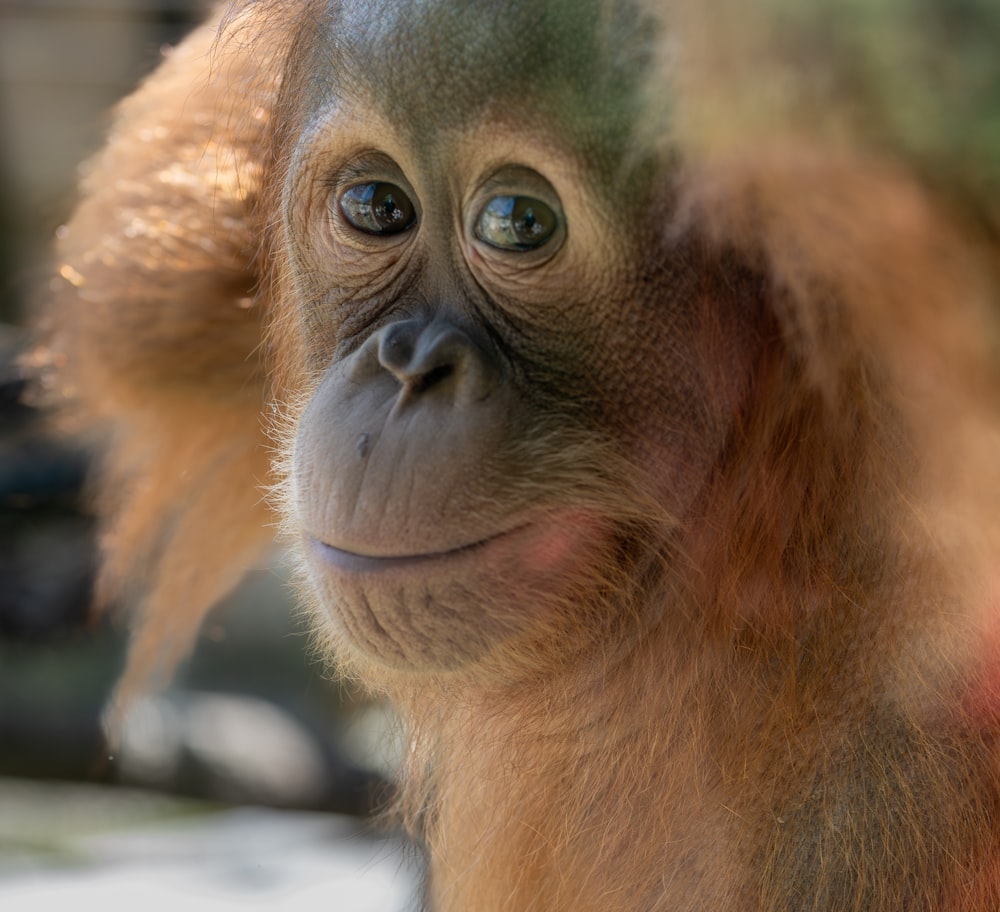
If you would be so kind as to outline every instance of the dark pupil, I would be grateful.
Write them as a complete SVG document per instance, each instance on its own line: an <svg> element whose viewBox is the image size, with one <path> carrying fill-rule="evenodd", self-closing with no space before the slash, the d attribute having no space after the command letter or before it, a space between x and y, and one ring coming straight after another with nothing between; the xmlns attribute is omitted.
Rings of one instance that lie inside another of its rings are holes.
<svg viewBox="0 0 1000 912"><path fill-rule="evenodd" d="M412 202L398 186L383 181L356 185L346 189L340 197L340 208L347 221L358 230L374 235L389 235L405 231L416 223L416 215Z"/></svg>
<svg viewBox="0 0 1000 912"><path fill-rule="evenodd" d="M405 227L409 221L408 207L404 197L397 193L397 188L390 184L378 184L372 197L371 204L374 217L378 225L384 230L390 231ZM397 201L397 194L402 198Z"/></svg>
<svg viewBox="0 0 1000 912"><path fill-rule="evenodd" d="M511 220L515 236L520 243L533 247L546 238L554 229L554 218L547 207L530 198L522 197L516 200L511 215Z"/></svg>

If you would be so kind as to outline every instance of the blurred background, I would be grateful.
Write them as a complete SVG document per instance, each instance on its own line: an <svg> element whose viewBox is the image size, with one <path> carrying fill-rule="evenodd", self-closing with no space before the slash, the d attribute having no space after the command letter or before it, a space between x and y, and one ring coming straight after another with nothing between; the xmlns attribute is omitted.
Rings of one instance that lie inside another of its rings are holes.
<svg viewBox="0 0 1000 912"><path fill-rule="evenodd" d="M398 839L371 824L371 816L389 798L395 751L388 713L336 684L310 652L308 636L288 593L281 555L242 586L212 617L198 650L168 690L137 705L114 753L104 743L100 715L123 663L126 635L120 619L92 617L88 608L96 554L93 522L82 491L88 454L49 434L40 416L21 400L28 378L15 359L24 346L32 302L45 291L50 238L72 208L77 167L101 143L111 107L201 18L207 6L198 0L0 0L0 908L33 910L100 902L104 910L130 909L138 902L211 910L259 905L271 909L325 908L387 912L415 908L420 866Z"/></svg>

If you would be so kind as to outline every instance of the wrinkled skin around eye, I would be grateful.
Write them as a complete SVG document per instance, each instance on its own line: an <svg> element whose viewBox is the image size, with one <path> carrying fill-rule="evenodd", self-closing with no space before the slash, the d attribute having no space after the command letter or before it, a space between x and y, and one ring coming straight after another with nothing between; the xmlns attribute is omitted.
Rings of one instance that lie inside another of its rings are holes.
<svg viewBox="0 0 1000 912"><path fill-rule="evenodd" d="M548 205L534 198L521 196L496 196L488 202L478 217L475 227L476 237L493 247L503 250L531 250L542 246L550 240L558 228L558 218Z"/></svg>
<svg viewBox="0 0 1000 912"><path fill-rule="evenodd" d="M406 193L397 186L386 182L370 182L355 185L344 191L339 200L340 209L347 221L355 228L365 233L379 235L389 235L402 232L412 227L416 220L416 213L413 205Z"/></svg>

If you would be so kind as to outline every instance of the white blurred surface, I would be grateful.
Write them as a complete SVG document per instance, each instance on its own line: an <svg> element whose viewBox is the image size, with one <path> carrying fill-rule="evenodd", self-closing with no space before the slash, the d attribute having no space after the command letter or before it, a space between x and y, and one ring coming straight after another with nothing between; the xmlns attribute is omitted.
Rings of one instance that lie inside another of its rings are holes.
<svg viewBox="0 0 1000 912"><path fill-rule="evenodd" d="M12 912L64 912L68 909L113 912L157 912L162 909L201 912L259 908L284 912L411 912L418 908L419 871L400 841L374 837L349 817L252 808L213 810L199 804L115 789L7 782L0 785L0 909Z"/></svg>

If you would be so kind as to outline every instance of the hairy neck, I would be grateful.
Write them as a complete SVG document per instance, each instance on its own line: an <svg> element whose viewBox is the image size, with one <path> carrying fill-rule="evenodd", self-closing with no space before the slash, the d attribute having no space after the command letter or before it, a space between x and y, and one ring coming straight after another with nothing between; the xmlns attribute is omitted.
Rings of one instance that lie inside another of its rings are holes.
<svg viewBox="0 0 1000 912"><path fill-rule="evenodd" d="M522 690L476 697L467 693L445 693L431 701L422 693L417 707L401 707L411 728L413 749L404 780L404 808L411 824L421 832L433 860L432 889L435 910L470 912L660 908L669 896L700 896L718 908L734 867L739 867L729 814L716 800L720 773L703 762L712 752L697 723L710 688L695 665L665 671L661 654L655 680L650 678L648 653L663 646L654 636L643 645L643 652L604 669L590 665ZM673 857L669 884L664 883L666 857Z"/></svg>
<svg viewBox="0 0 1000 912"><path fill-rule="evenodd" d="M837 854L846 845L838 834L846 824L868 833L873 852L890 843L882 800L896 807L897 795L926 790L927 803L896 814L899 833L931 833L927 845L914 846L914 864L934 866L965 851L962 834L933 819L933 807L968 803L961 778L985 775L977 757L951 782L935 781L934 773L957 733L937 723L940 712L927 712L927 698L893 686L897 668L891 629L869 631L882 644L876 667L835 635L838 626L855 631L871 607L809 593L802 596L799 635L772 641L768 626L717 635L680 620L688 611L667 612L627 656L592 660L502 692L440 683L395 698L412 737L403 781L402 809L410 828L424 840L432 860L431 890L435 912L568 912L572 910L710 908L733 911L767 906L778 894L794 906L794 895L810 877L817 895L868 897L868 890L892 890L883 873L869 884L861 860ZM898 897L904 902L913 872L900 869ZM929 895L948 886L927 877ZM783 883L777 871L794 871L796 882ZM929 678L930 665L916 672Z"/></svg>

